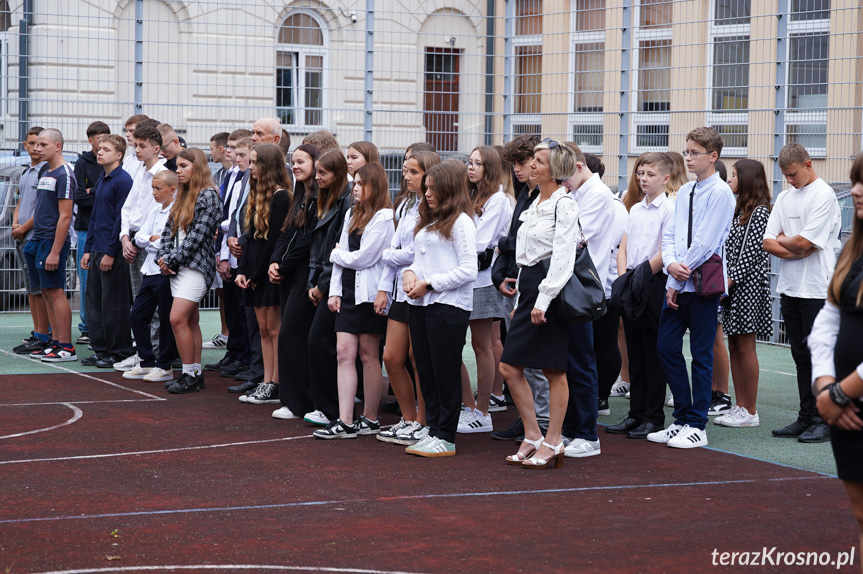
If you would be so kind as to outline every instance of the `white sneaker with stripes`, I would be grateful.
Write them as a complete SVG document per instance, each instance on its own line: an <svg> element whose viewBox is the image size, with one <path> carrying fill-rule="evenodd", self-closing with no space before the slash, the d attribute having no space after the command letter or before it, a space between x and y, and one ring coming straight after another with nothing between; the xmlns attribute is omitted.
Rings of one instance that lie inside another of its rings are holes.
<svg viewBox="0 0 863 574"><path fill-rule="evenodd" d="M488 432L493 432L492 418L490 414L483 414L478 409L474 409L467 415L463 418L460 417L459 424L457 428L458 433L466 434Z"/></svg>
<svg viewBox="0 0 863 574"><path fill-rule="evenodd" d="M669 447L685 449L707 446L708 442L705 430L700 429L684 425L682 429L675 436L670 438L667 444Z"/></svg>
<svg viewBox="0 0 863 574"><path fill-rule="evenodd" d="M651 442L667 444L669 440L678 434L684 427L684 426L673 423L665 429L647 435L647 440Z"/></svg>

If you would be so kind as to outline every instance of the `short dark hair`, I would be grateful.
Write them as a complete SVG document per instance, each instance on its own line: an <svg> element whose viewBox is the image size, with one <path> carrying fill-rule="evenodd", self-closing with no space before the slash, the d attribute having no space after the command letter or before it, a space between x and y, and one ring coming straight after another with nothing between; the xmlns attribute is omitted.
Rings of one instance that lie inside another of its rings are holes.
<svg viewBox="0 0 863 574"><path fill-rule="evenodd" d="M534 153L534 149L540 142L539 137L535 135L521 134L514 138L504 146L504 150L501 155L502 159L511 163L520 163L533 157Z"/></svg>
<svg viewBox="0 0 863 574"><path fill-rule="evenodd" d="M116 134L102 134L98 139L98 143L107 143L113 147L118 152L122 155L125 155L127 144L123 136Z"/></svg>
<svg viewBox="0 0 863 574"><path fill-rule="evenodd" d="M145 127L151 127L155 129L159 126L162 122L152 118L148 118L136 124L136 128Z"/></svg>
<svg viewBox="0 0 863 574"><path fill-rule="evenodd" d="M250 130L242 128L234 130L230 133L227 139L233 141L238 141L246 137L251 137L252 134Z"/></svg>
<svg viewBox="0 0 863 574"><path fill-rule="evenodd" d="M726 166L721 160L717 160L714 166L715 170L719 173L721 179L726 182L728 181L727 170Z"/></svg>
<svg viewBox="0 0 863 574"><path fill-rule="evenodd" d="M230 134L227 132L220 132L215 134L210 138L210 142L214 142L218 146L226 146Z"/></svg>
<svg viewBox="0 0 863 574"><path fill-rule="evenodd" d="M590 171L599 175L600 179L604 176L605 170L605 166L599 157L596 154L584 153L585 163Z"/></svg>
<svg viewBox="0 0 863 574"><path fill-rule="evenodd" d="M124 128L130 125L137 125L144 120L149 119L148 116L142 114L138 114L132 116L128 118L124 124Z"/></svg>
<svg viewBox="0 0 863 574"><path fill-rule="evenodd" d="M142 141L149 141L160 146L163 144L163 139L159 130L155 127L148 125L139 125L134 131L132 135L133 138Z"/></svg>
<svg viewBox="0 0 863 574"><path fill-rule="evenodd" d="M45 129L40 126L34 126L30 128L29 128L27 132L26 133L25 138L35 134L37 136Z"/></svg>
<svg viewBox="0 0 863 574"><path fill-rule="evenodd" d="M686 141L692 141L705 148L707 153L716 152L718 158L721 154L723 146L723 139L717 130L712 127L699 127L689 132L686 137Z"/></svg>
<svg viewBox="0 0 863 574"><path fill-rule="evenodd" d="M105 122L99 121L95 121L90 123L86 131L86 136L90 138L97 135L104 135L111 134L110 128Z"/></svg>

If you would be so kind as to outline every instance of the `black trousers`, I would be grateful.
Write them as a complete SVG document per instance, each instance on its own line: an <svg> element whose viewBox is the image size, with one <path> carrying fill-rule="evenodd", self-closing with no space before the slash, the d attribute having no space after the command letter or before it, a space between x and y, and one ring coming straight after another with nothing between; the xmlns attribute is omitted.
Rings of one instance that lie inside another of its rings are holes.
<svg viewBox="0 0 863 574"><path fill-rule="evenodd" d="M609 398L611 388L619 374L622 362L617 338L620 318L619 314L607 307L606 314L592 323L594 355L596 360L598 380L598 397L605 400Z"/></svg>
<svg viewBox="0 0 863 574"><path fill-rule="evenodd" d="M250 345L249 344L250 355L249 366L256 380L262 379L264 372L260 332L258 323L253 306L246 306L244 305L240 307L243 309L248 336Z"/></svg>
<svg viewBox="0 0 863 574"><path fill-rule="evenodd" d="M805 340L810 333L816 317L824 304L824 300L798 298L780 295L780 308L797 373L797 381L800 404L799 417L808 420L819 416L816 407L816 402L811 390L811 359L810 352Z"/></svg>
<svg viewBox="0 0 863 574"><path fill-rule="evenodd" d="M596 426L598 415L598 381L596 359L594 355L593 331L590 323L569 323L567 330L568 338L568 367L566 372L569 395L567 409L562 428L564 436L592 441L597 441Z"/></svg>
<svg viewBox="0 0 863 574"><path fill-rule="evenodd" d="M421 383L421 388L426 407L426 415L430 435L453 443L455 439L461 406L461 372L462 354L471 312L449 305L436 303L426 307L412 306L408 320L415 361Z"/></svg>
<svg viewBox="0 0 863 574"><path fill-rule="evenodd" d="M295 279L290 286L281 286L281 291L286 295L278 341L278 366L280 379L279 390L279 397L281 404L289 409L294 414L301 417L306 413L314 410L310 385L308 344L310 328L315 315L316 308L309 299L305 287L307 272L301 277Z"/></svg>
<svg viewBox="0 0 863 574"><path fill-rule="evenodd" d="M108 353L116 357L127 357L133 355L132 341L129 317L131 302L129 267L121 255L115 258L111 271L101 272L100 265L105 253L92 253L86 291L87 319L92 348L95 353Z"/></svg>
<svg viewBox="0 0 863 574"><path fill-rule="evenodd" d="M223 298L225 313L225 318L229 331L229 336L226 347L226 353L229 358L240 362L245 365L249 365L251 361L251 347L245 317L245 312L240 302L240 290L233 281L236 275L236 269L231 269L231 280L223 281Z"/></svg>
<svg viewBox="0 0 863 574"><path fill-rule="evenodd" d="M630 393L631 398L628 416L638 421L664 426L665 419L664 406L667 383L665 373L660 362L657 347L657 331L646 317L642 317L637 321L624 320L624 328L630 365L629 369L631 386Z"/></svg>
<svg viewBox="0 0 863 574"><path fill-rule="evenodd" d="M338 371L335 328L336 314L329 311L326 296L318 305L308 335L308 355L310 383L314 409L322 411L329 420L339 419L338 380ZM354 421L343 421L348 425Z"/></svg>
<svg viewBox="0 0 863 574"><path fill-rule="evenodd" d="M129 320L133 334L137 343L137 350L142 367L158 367L165 370L170 370L172 361L178 354L174 336L170 321L170 316L173 299L170 287L170 277L162 275L144 275L140 287L129 314ZM152 320L157 308L159 316L159 350L157 359L154 351L150 336L150 328Z"/></svg>

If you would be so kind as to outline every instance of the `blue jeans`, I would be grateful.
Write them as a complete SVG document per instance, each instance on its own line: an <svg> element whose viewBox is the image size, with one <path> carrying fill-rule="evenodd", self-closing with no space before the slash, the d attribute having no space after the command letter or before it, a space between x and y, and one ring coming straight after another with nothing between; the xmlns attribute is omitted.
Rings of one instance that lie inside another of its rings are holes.
<svg viewBox="0 0 863 574"><path fill-rule="evenodd" d="M664 301L658 330L657 347L660 362L666 375L668 384L674 399L673 417L676 424L705 430L708 418L712 389L713 361L713 348L717 327L717 314L719 297L704 298L694 293L680 293L677 298L678 310L671 310ZM692 380L691 387L683 352L683 338L688 327L690 334L690 344Z"/></svg>
<svg viewBox="0 0 863 574"><path fill-rule="evenodd" d="M84 248L87 238L87 230L78 230L77 235L76 262L80 299L80 309L79 313L80 321L78 325L78 329L81 333L85 333L89 332L86 319L86 290L88 270L82 268L80 264L81 257L84 252Z"/></svg>

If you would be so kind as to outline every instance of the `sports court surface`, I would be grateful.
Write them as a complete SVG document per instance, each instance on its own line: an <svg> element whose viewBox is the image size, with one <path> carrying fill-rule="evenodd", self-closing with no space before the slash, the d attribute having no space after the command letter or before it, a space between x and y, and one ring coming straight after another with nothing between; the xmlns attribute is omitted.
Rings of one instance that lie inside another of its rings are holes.
<svg viewBox="0 0 863 574"><path fill-rule="evenodd" d="M8 353L29 331L27 315L0 315L0 481L0 572L436 572L572 572L837 571L835 563L818 566L719 566L722 552L772 552L814 553L835 560L858 544L860 534L835 471L829 444L807 445L771 438L769 430L790 422L796 414L793 369L788 349L760 345L762 375L759 410L763 426L752 429L708 428L710 448L682 451L600 432L603 455L582 460L566 459L562 470L530 471L504 465L503 458L516 450L513 443L493 441L486 435L459 435L455 458L419 459L368 436L348 441L315 441L304 421L278 421L269 416L274 407L242 404L224 390L232 382L210 374L203 393L169 396L159 384L123 380L120 373L82 368L77 362L46 366ZM616 422L626 413L626 399L612 399L612 416L600 417L600 423ZM506 428L517 414L511 409L494 415L495 428ZM215 332L217 315L205 312L205 338ZM839 571L860 572L857 550L852 563ZM220 351L205 351L204 362L218 361ZM396 415L382 415L382 423L393 424Z"/></svg>

